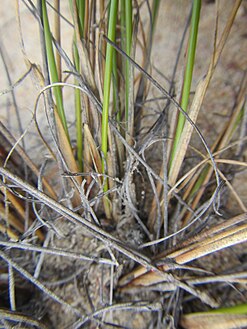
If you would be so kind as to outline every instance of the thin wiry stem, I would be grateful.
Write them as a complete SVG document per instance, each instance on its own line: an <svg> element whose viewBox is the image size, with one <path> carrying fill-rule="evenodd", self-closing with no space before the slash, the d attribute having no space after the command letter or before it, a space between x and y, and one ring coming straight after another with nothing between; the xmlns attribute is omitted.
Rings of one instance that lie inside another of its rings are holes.
<svg viewBox="0 0 247 329"><path fill-rule="evenodd" d="M29 316L16 312L0 309L0 319L2 319L4 323L4 325L7 324L6 329L13 328L13 326L12 324L8 326L8 321L15 322L25 325L25 324L33 326L40 329L48 329L48 327L44 324L38 320L33 317ZM18 324L18 328L20 328L19 326Z"/></svg>
<svg viewBox="0 0 247 329"><path fill-rule="evenodd" d="M15 287L15 283L14 272L12 267L9 263L8 267L8 271L9 287L9 295L11 310L14 311L16 310L16 300Z"/></svg>
<svg viewBox="0 0 247 329"><path fill-rule="evenodd" d="M160 311L162 307L160 302L156 302L152 303L146 302L139 302L135 303L131 302L129 303L116 304L102 308L87 316L82 320L79 320L75 325L74 329L78 329L84 324L94 318L106 312L122 310L123 311L147 312L149 312Z"/></svg>
<svg viewBox="0 0 247 329"><path fill-rule="evenodd" d="M81 316L81 312L72 306L62 299L49 289L46 287L39 281L32 276L32 275L19 265L3 252L0 249L0 257L5 261L23 276L31 282L41 290L41 291L60 304L65 306L78 316Z"/></svg>
<svg viewBox="0 0 247 329"><path fill-rule="evenodd" d="M88 256L78 253L79 252L67 251L62 249L54 248L50 248L43 246L41 247L21 242L12 242L0 241L0 245L3 246L7 247L10 249L18 249L42 253L50 255L54 255L63 257L67 257L73 259L81 260L82 261L96 263L100 263L108 265L119 265L114 261L107 259L100 258L93 256Z"/></svg>

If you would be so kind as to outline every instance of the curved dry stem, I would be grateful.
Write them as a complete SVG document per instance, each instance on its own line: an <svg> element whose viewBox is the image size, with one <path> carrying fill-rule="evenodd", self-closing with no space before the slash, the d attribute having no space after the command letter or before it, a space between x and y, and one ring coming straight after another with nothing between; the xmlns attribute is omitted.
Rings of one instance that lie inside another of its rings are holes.
<svg viewBox="0 0 247 329"><path fill-rule="evenodd" d="M14 261L2 251L0 249L0 257L16 270L19 274L23 276L31 282L37 287L44 293L50 297L50 298L69 309L78 316L82 316L81 312L69 304L49 289L43 285L40 281L36 279L28 272L18 264Z"/></svg>

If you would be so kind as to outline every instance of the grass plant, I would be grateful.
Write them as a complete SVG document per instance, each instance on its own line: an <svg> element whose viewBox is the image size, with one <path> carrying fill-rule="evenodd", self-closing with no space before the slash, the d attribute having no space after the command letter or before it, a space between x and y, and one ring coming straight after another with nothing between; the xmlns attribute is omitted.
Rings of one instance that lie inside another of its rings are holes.
<svg viewBox="0 0 247 329"><path fill-rule="evenodd" d="M219 3L207 4L199 0L193 0L191 10L183 3L184 12L180 19L187 21L181 43L176 43L177 54L172 73L160 72L159 63L153 61L152 52L157 46L156 29L163 8L170 10L174 5L160 1L70 0L66 2L41 0L36 3L22 0L22 4L40 27L40 52L42 67L31 62L26 53L20 6L17 0L17 23L27 71L19 80L0 92L0 98L16 91L32 73L38 89L34 109L29 125L15 138L7 128L8 122L0 124L0 174L1 178L0 229L0 292L4 297L4 305L0 304L0 326L9 328L14 325L47 328L40 314L30 315L19 300L19 294L25 282L29 291L33 285L40 294L40 306L48 305L46 312L56 325L61 327L60 310L68 312L62 325L76 329L115 326L137 328L136 315L140 316L141 327L160 328L166 325L187 328L208 328L205 318L209 319L211 329L221 322L223 328L236 328L246 322L246 304L242 297L246 292L247 273L245 264L240 264L245 252L238 245L245 246L247 239L247 208L232 179L237 168L246 169L246 164L243 157L246 129L246 105L247 75L245 71L233 94L232 105L225 105L228 110L213 138L209 139L207 128L199 125L210 89L216 75L218 66L236 20L240 20L241 0L233 1L228 9L221 8ZM194 72L201 55L198 45L206 6L215 6L215 25L211 27L212 53L202 66L203 76L196 82ZM38 147L44 145L41 162L34 163L35 154L19 144L30 136L37 136ZM219 259L228 259L233 249L239 265L229 269L225 264L218 268ZM233 297L229 302L220 297L222 285ZM227 206L227 196L237 204L237 211ZM184 72L180 91L177 70ZM6 75L9 76L9 68L3 58ZM207 121L215 116L207 112ZM22 118L22 107L16 112ZM181 59L180 53L186 53L185 60ZM68 103L68 93L74 101ZM222 217L222 208L228 214ZM225 16L221 22L221 10ZM239 305L234 305L239 296ZM196 87L193 93L192 82Z"/></svg>

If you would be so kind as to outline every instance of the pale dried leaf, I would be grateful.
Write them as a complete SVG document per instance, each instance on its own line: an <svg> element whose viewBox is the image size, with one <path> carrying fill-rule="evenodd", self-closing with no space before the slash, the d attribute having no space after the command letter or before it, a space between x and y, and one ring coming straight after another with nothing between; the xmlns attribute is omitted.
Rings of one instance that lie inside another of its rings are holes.
<svg viewBox="0 0 247 329"><path fill-rule="evenodd" d="M72 150L63 126L60 118L56 110L55 109L54 114L57 130L58 139L59 143L59 147L61 152L69 171L73 173L78 173L79 170ZM77 205L81 204L81 199L79 193L77 189L75 189L75 193L73 198L73 202ZM75 176L74 178L80 186L82 182L82 178L79 176Z"/></svg>
<svg viewBox="0 0 247 329"><path fill-rule="evenodd" d="M200 314L190 314L182 316L182 318L180 323L184 329L233 329L242 328L246 326L247 326L247 315L222 314L198 313Z"/></svg>

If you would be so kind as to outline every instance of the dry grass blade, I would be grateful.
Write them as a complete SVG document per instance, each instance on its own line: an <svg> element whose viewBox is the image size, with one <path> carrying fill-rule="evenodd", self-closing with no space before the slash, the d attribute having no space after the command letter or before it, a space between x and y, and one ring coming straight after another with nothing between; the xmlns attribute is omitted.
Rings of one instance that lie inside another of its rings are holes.
<svg viewBox="0 0 247 329"><path fill-rule="evenodd" d="M6 189L2 186L1 185L0 190L5 196L5 200L8 200L14 208L15 209L17 213L20 217L23 223L25 219L25 209L22 201L17 198L17 197L5 190Z"/></svg>
<svg viewBox="0 0 247 329"><path fill-rule="evenodd" d="M30 169L32 176L29 171L29 182L35 184L34 177L36 176L38 181L39 171L38 169L27 155L24 150L19 144L20 140L16 141L15 139L3 124L0 121L0 142L1 146L0 163L2 166L10 168L16 173L20 175L26 176L27 171L25 171L22 164L26 164L26 169ZM0 209L1 218L5 221L6 225L5 230L3 225L1 225L1 232L9 234L13 237L16 237L18 232L23 235L26 229L33 221L33 213L30 214L29 218L27 218L26 207L25 203L14 195L8 192L4 186L0 186L1 195L5 200L1 200ZM46 191L56 199L56 195L53 189L46 179L43 176L43 183ZM44 236L41 230L37 230L36 234L42 242L44 240ZM17 231L13 233L13 228ZM7 204L8 202L12 205Z"/></svg>
<svg viewBox="0 0 247 329"><path fill-rule="evenodd" d="M18 241L18 239L19 235L10 228L9 228L4 225L0 224L0 232L4 234L5 235L6 233L8 237L14 241Z"/></svg>
<svg viewBox="0 0 247 329"><path fill-rule="evenodd" d="M6 221L6 225L7 227L11 226L15 228L18 232L23 234L24 232L24 226L23 222L22 222L18 219L16 217L13 213L9 212L6 220L6 210L2 203L0 203L0 217L5 219ZM6 230L6 226L5 229L3 232L4 234Z"/></svg>
<svg viewBox="0 0 247 329"><path fill-rule="evenodd" d="M5 231L2 233L6 233L6 227L9 228L9 225L20 233L23 234L25 233L25 226L24 224L26 220L25 206L22 200L21 200L17 197L11 193L8 192L4 186L0 186L0 190L3 194L5 197L5 205L0 204L0 212L6 223ZM44 239L44 235L43 233L39 228L35 233L40 240L41 241L45 240ZM9 202L12 206L15 211L14 213L10 208L6 213L6 202ZM31 213L30 218L28 218L28 222L29 226L33 223L33 217ZM10 230L7 230L7 235L9 231Z"/></svg>
<svg viewBox="0 0 247 329"><path fill-rule="evenodd" d="M180 324L186 329L232 329L243 328L247 326L247 315L222 314L198 313L200 314L191 314L182 316L182 318Z"/></svg>
<svg viewBox="0 0 247 329"><path fill-rule="evenodd" d="M87 316L82 320L80 320L75 324L74 329L79 329L79 328L90 320L97 317L106 312L110 312L120 310L124 311L126 310L138 312L146 312L161 311L162 308L161 303L157 302L150 303L148 302L137 302L135 303L127 303L117 304L110 306L108 306L98 310L91 314Z"/></svg>
<svg viewBox="0 0 247 329"><path fill-rule="evenodd" d="M244 212L247 212L247 208L244 203L240 196L239 196L237 192L232 185L225 175L219 170L219 173L222 179L225 183L231 193L233 197L236 201L239 206L239 209ZM222 162L220 161L215 161L218 162Z"/></svg>
<svg viewBox="0 0 247 329"><path fill-rule="evenodd" d="M42 253L44 253L52 255L58 255L64 257L69 257L73 259L78 259L83 261L101 263L109 265L118 265L114 262L108 259L99 258L92 256L87 256L76 252L63 250L64 249L52 248L45 247L43 246L41 247L30 244L24 243L20 243L10 242L0 241L0 245L3 246L10 248L30 251L34 251Z"/></svg>
<svg viewBox="0 0 247 329"><path fill-rule="evenodd" d="M4 309L0 309L0 320L5 321L10 321L16 323L18 327L23 325L26 329L26 326L35 326L36 328L43 329L48 329L48 327L43 323L37 319L36 319L33 317L25 315L22 313L15 312L13 311L9 311ZM13 328L12 324L11 323L11 328Z"/></svg>
<svg viewBox="0 0 247 329"><path fill-rule="evenodd" d="M188 278L188 282L192 284L200 284L198 285L209 283L223 282L228 284L231 283L238 283L243 284L243 285L247 283L247 272L240 272L231 274L223 275L217 275L204 277L192 278Z"/></svg>
<svg viewBox="0 0 247 329"><path fill-rule="evenodd" d="M89 173L92 170L89 165L92 162L97 173L102 173L102 161L98 150L95 142L87 124L84 124L84 128L85 148L85 152L88 148L88 151L84 153L86 153L85 159L86 163L85 162L85 167ZM109 207L106 206L105 209L106 214L106 218L110 219L112 218L111 213L109 210ZM98 175L98 185L103 188L104 182L104 175L102 182L100 179ZM89 177L87 177L87 180L88 186L92 179L89 175ZM108 199L106 200L103 196L103 203L107 202L108 204Z"/></svg>
<svg viewBox="0 0 247 329"><path fill-rule="evenodd" d="M84 124L84 131L85 141L90 150L89 154L91 155L91 158L93 162L95 169L97 173L101 173L102 171L101 159L100 154L98 150L94 139L87 124ZM91 162L90 160L89 164ZM89 170L90 172L90 167Z"/></svg>
<svg viewBox="0 0 247 329"><path fill-rule="evenodd" d="M184 253L174 258L177 264L184 264L214 252L224 249L228 247L233 246L239 243L247 242L247 224L244 225L240 226L225 232L217 234L211 238L206 239L206 241L202 241L201 245L197 246L191 250ZM168 255L168 257L172 257L172 255ZM166 267L164 265L164 270Z"/></svg>
<svg viewBox="0 0 247 329"><path fill-rule="evenodd" d="M183 130L177 150L178 150L174 157L173 165L169 173L169 177L168 182L170 186L173 186L176 182L178 175L181 170L181 167L184 160L185 155L187 151L190 140L193 132L193 128L190 123L186 120ZM200 81L197 87L189 113L189 115L192 121L195 122L199 113L202 103L204 97L206 93L207 88L209 84L210 78L206 78Z"/></svg>
<svg viewBox="0 0 247 329"><path fill-rule="evenodd" d="M57 127L57 132L59 144L59 149L60 149L63 156L66 164L70 172L77 173L79 170L74 156L69 142L64 129L62 123L58 114L57 111L54 111L54 114ZM75 193L73 197L73 202L77 207L81 202L81 200L80 195L77 189L75 189ZM75 179L79 185L80 186L82 181L81 177L76 175Z"/></svg>
<svg viewBox="0 0 247 329"><path fill-rule="evenodd" d="M209 254L237 244L247 241L247 223L238 226L236 225L247 220L247 214L244 213L229 220L221 224L211 228L194 237L183 244L174 251L168 251L165 253L165 257L162 258L162 254L156 258L155 263L161 270L166 271L178 268L182 265ZM121 279L120 284L123 286L128 284L128 288L138 285L143 286L155 284L164 281L158 273L153 273L142 267L139 267Z"/></svg>
<svg viewBox="0 0 247 329"><path fill-rule="evenodd" d="M38 178L39 174L39 170L37 167L26 153L24 150L4 125L1 121L0 124L0 135L4 137L8 142L9 144L9 148L11 145L11 150L8 151L12 152L8 154L8 159L13 152L17 152L22 162L24 161L24 162L28 167ZM55 199L57 198L56 194L53 188L46 178L42 176L42 182L45 188L50 196Z"/></svg>
<svg viewBox="0 0 247 329"><path fill-rule="evenodd" d="M24 277L31 282L43 292L49 296L51 298L62 305L66 306L69 309L74 313L80 316L81 316L81 313L76 309L61 298L54 293L43 284L27 271L19 265L3 252L0 249L0 257L11 266Z"/></svg>
<svg viewBox="0 0 247 329"><path fill-rule="evenodd" d="M180 251L176 254L179 255L181 252L185 251L190 250L190 246L195 245L193 246L200 245L201 241L204 241L210 237L216 235L225 230L230 230L236 226L245 222L246 222L247 218L247 213L244 213L229 219L219 224L212 227L207 230L205 230L189 239L186 240L180 244L173 250L169 251L165 251L165 252L158 255L157 258L160 258L165 257L169 254L175 254L175 253L178 249Z"/></svg>

